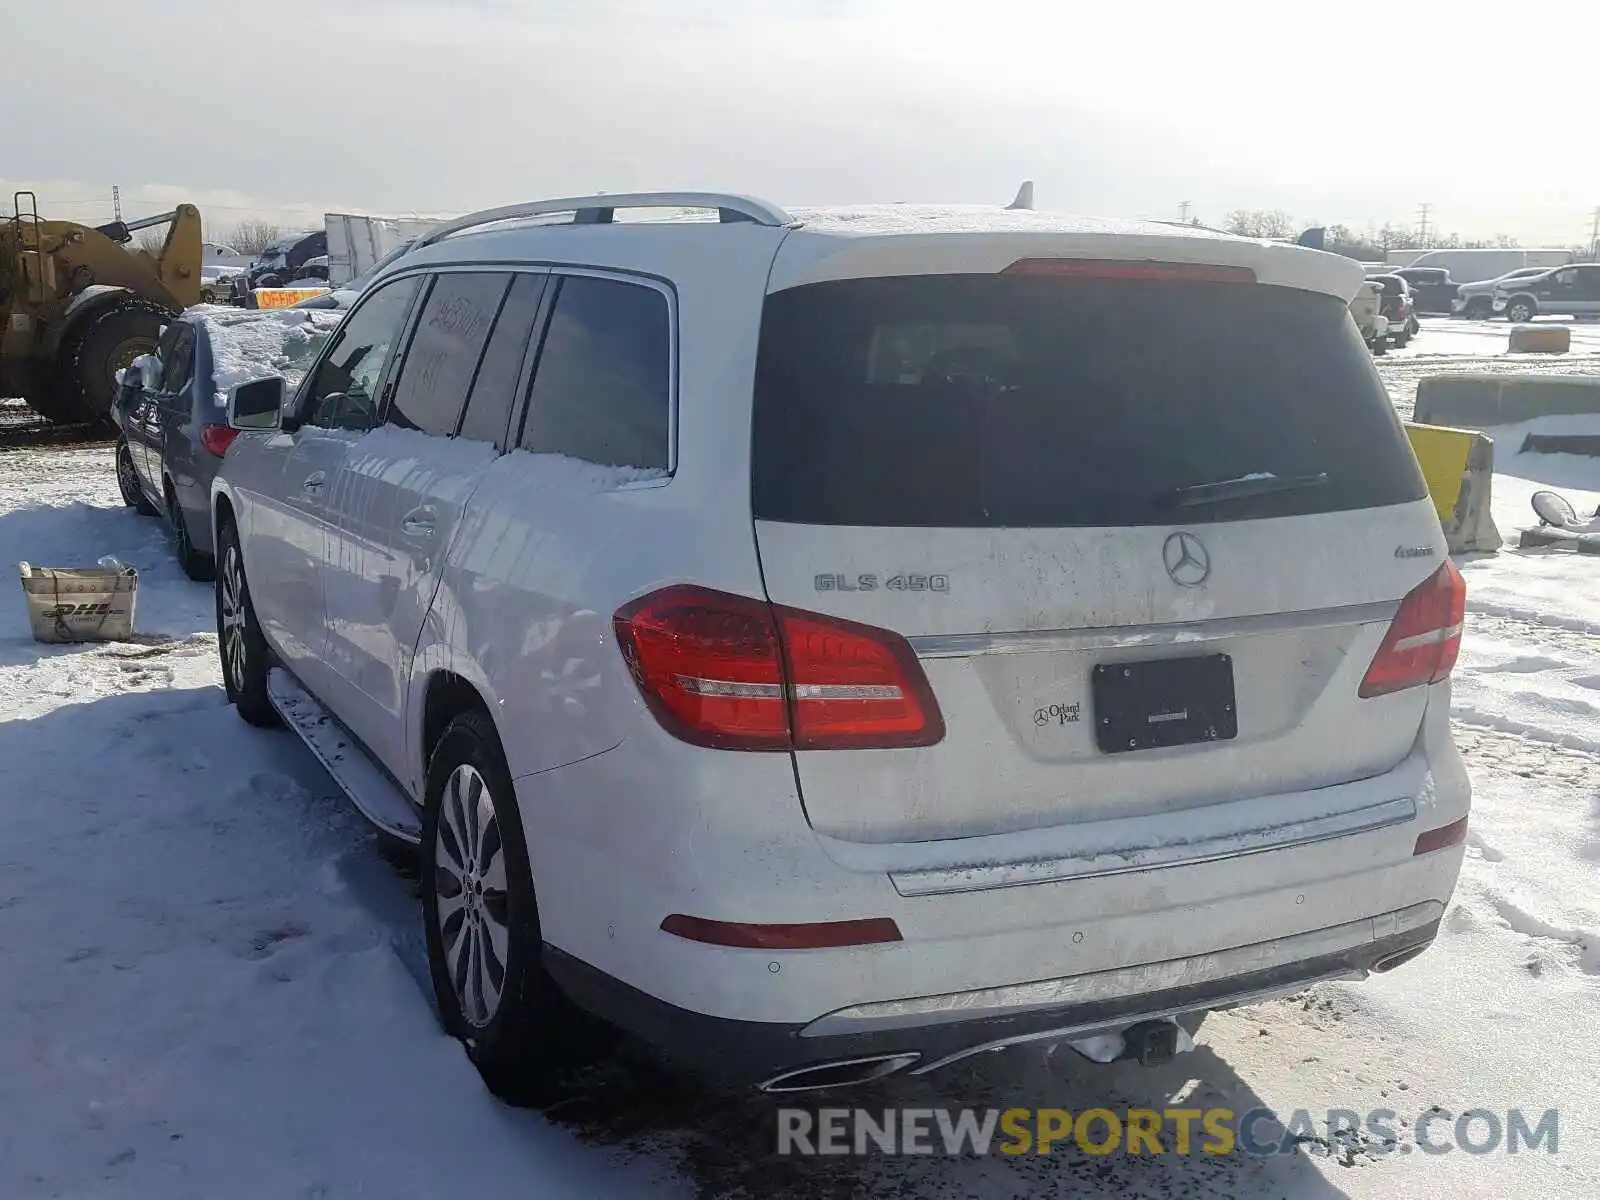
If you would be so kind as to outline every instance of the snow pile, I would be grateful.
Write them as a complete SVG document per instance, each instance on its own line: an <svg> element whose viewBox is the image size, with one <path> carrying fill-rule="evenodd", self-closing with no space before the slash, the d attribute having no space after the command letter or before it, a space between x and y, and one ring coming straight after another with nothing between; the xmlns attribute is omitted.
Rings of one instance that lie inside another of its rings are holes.
<svg viewBox="0 0 1600 1200"><path fill-rule="evenodd" d="M272 375L283 375L291 390L298 385L321 347L340 320L341 313L316 310L247 311L221 306L202 306L191 311L204 321L212 349L215 404L225 408L229 390L238 384Z"/></svg>

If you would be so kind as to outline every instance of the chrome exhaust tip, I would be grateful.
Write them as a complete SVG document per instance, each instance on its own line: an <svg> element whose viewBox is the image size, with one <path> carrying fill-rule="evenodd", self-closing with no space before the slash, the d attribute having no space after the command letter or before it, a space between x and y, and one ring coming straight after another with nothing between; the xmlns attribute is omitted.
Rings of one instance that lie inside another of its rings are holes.
<svg viewBox="0 0 1600 1200"><path fill-rule="evenodd" d="M758 1089L765 1094L797 1094L858 1085L881 1079L904 1069L922 1058L919 1052L902 1052L816 1064L780 1073L761 1084Z"/></svg>

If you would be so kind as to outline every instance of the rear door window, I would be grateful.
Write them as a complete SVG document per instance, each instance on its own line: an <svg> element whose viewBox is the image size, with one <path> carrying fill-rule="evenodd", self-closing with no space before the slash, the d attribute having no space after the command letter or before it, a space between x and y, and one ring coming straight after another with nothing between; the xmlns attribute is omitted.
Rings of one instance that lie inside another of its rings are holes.
<svg viewBox="0 0 1600 1200"><path fill-rule="evenodd" d="M938 527L1106 527L1182 524L1336 511L1402 503L1424 497L1425 488L1397 416L1344 304L1335 297L1287 288L1226 283L945 275L823 282L770 295L764 313L755 396L752 485L755 516L766 520L839 525ZM1245 480L1224 499L1197 500L1196 487Z"/></svg>
<svg viewBox="0 0 1600 1200"><path fill-rule="evenodd" d="M552 315L542 346L519 444L530 451L562 454L597 464L661 472L668 471L672 390L670 307L665 293L647 285L587 276L561 277Z"/></svg>
<svg viewBox="0 0 1600 1200"><path fill-rule="evenodd" d="M475 377L493 324L512 277L506 273L446 273L437 277L424 302L385 414L385 423L438 436L453 436Z"/></svg>
<svg viewBox="0 0 1600 1200"><path fill-rule="evenodd" d="M490 443L504 449L512 412L518 400L518 387L527 350L532 339L547 275L517 274L493 327L461 425L459 437Z"/></svg>
<svg viewBox="0 0 1600 1200"><path fill-rule="evenodd" d="M162 360L163 368L161 387L162 393L170 397L183 389L192 374L195 354L195 334L192 326L183 324L176 327L177 331L169 348Z"/></svg>

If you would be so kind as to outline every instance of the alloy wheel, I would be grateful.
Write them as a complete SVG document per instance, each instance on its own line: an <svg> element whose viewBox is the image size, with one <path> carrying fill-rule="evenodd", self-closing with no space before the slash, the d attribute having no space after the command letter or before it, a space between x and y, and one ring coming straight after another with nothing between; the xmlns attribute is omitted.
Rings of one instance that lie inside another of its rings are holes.
<svg viewBox="0 0 1600 1200"><path fill-rule="evenodd" d="M440 798L439 822L434 851L434 883L440 938L446 968L463 1018L469 1026L480 1029L490 1024L498 1011L505 983L510 934L504 845L492 795L483 776L470 764L461 764L451 773Z"/></svg>
<svg viewBox="0 0 1600 1200"><path fill-rule="evenodd" d="M116 468L119 485L125 498L138 497L140 490L140 485L132 464L130 451L124 446L119 446L116 455Z"/></svg>
<svg viewBox="0 0 1600 1200"><path fill-rule="evenodd" d="M246 595L239 553L235 546L230 545L225 549L223 562L221 600L222 635L229 680L235 691L244 691L246 684L245 670L246 648Z"/></svg>

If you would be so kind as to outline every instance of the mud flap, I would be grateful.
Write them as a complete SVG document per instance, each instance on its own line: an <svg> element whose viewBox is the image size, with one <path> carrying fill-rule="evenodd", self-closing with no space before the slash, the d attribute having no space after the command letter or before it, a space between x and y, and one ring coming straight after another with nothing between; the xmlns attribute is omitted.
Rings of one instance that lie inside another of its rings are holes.
<svg viewBox="0 0 1600 1200"><path fill-rule="evenodd" d="M1495 552L1503 543L1491 513L1491 490L1493 470L1493 442L1488 436L1470 430L1408 423L1405 430L1418 460L1447 539L1450 553Z"/></svg>

